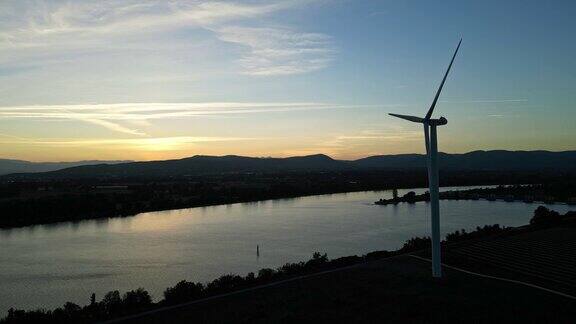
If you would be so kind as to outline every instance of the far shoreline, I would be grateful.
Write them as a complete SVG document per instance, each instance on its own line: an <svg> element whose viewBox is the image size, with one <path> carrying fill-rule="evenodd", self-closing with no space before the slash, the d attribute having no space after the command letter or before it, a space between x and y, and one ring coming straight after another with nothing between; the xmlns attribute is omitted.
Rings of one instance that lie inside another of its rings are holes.
<svg viewBox="0 0 576 324"><path fill-rule="evenodd" d="M51 222L43 222L19 226L4 227L0 226L0 232L6 232L18 229L33 229L36 227L50 227L68 223L75 224L80 224L87 221L92 221L105 220L117 218L125 218L139 216L137 215L148 213L157 213L170 211L185 210L189 209L231 205L252 203L272 201L286 200L302 198L318 196L324 196L346 194L351 193L374 192L382 192L391 191L395 189L402 190L410 190L427 189L427 187L414 187L400 188L396 188L367 190L362 189L356 190L336 191L321 193L316 193L261 199L251 199L222 203L218 202L178 208L171 208L152 210L144 210L132 214L122 215L116 215L100 217L91 217L74 220L67 220ZM440 189L447 188L487 188L501 186L511 186L511 184L484 184L482 185L467 185L441 186Z"/></svg>

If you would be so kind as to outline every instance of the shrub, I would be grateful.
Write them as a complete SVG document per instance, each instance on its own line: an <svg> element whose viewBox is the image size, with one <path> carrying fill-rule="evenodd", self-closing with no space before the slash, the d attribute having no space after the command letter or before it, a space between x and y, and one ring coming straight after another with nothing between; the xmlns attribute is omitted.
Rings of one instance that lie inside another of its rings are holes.
<svg viewBox="0 0 576 324"><path fill-rule="evenodd" d="M549 209L543 206L539 206L534 212L534 215L530 221L530 225L537 226L545 226L554 224L561 220L560 214L558 212L549 210Z"/></svg>
<svg viewBox="0 0 576 324"><path fill-rule="evenodd" d="M106 294L101 302L101 304L103 307L106 313L110 314L114 314L118 312L122 307L122 300L120 296L120 294L118 290L114 290L116 291L111 291Z"/></svg>
<svg viewBox="0 0 576 324"><path fill-rule="evenodd" d="M124 294L122 301L124 305L124 308L132 310L133 309L138 309L146 307L152 304L152 299L148 292L142 288L139 288L136 290L129 291Z"/></svg>
<svg viewBox="0 0 576 324"><path fill-rule="evenodd" d="M270 280L274 277L275 273L275 270L269 268L265 268L258 271L258 279L261 280L265 281Z"/></svg>
<svg viewBox="0 0 576 324"><path fill-rule="evenodd" d="M305 268L309 269L313 269L318 268L323 266L328 262L328 258L326 253L322 255L322 254L318 252L314 252L313 255L312 259L311 259L305 263Z"/></svg>
<svg viewBox="0 0 576 324"><path fill-rule="evenodd" d="M164 292L164 296L165 302L169 304L173 304L187 301L199 298L203 295L204 286L200 283L189 282L185 280L182 280L173 287L167 288Z"/></svg>
<svg viewBox="0 0 576 324"><path fill-rule="evenodd" d="M245 284L244 278L238 275L228 274L229 275L224 275L219 278L214 280L207 285L206 289L213 293L222 292L226 292L231 291L240 287Z"/></svg>
<svg viewBox="0 0 576 324"><path fill-rule="evenodd" d="M400 251L403 252L410 252L423 249L430 248L431 246L431 241L430 237L415 237L405 242L403 246Z"/></svg>
<svg viewBox="0 0 576 324"><path fill-rule="evenodd" d="M281 267L276 270L280 273L287 275L299 275L303 273L304 271L305 264L304 262L300 262L298 263L287 263Z"/></svg>

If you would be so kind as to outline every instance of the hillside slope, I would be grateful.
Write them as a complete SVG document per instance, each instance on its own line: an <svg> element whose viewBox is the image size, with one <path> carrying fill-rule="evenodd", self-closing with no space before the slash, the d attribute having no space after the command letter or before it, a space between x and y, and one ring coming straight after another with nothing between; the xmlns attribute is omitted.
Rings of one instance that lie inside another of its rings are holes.
<svg viewBox="0 0 576 324"><path fill-rule="evenodd" d="M298 171L308 171L381 170L399 170L422 169L426 167L425 155L417 154L387 155L369 157L353 161L336 160L322 154L306 156L283 158L259 158L230 155L226 156L205 156L199 155L182 159L111 164L82 165L55 171L39 173L21 173L4 176L3 179L54 179L77 178L162 177L176 177L226 173L240 173L261 172L280 173ZM555 152L543 151L476 151L462 154L455 154L439 153L439 169L449 171L465 170L470 171L535 171L539 170L568 171L576 171L576 151Z"/></svg>

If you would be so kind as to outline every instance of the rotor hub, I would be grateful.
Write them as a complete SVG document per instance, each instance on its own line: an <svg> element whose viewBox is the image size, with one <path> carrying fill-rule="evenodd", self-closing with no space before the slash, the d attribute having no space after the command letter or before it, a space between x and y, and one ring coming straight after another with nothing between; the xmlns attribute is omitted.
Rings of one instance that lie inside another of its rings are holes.
<svg viewBox="0 0 576 324"><path fill-rule="evenodd" d="M448 121L447 120L445 117L441 117L438 119L431 119L428 121L429 125L438 126L446 125Z"/></svg>

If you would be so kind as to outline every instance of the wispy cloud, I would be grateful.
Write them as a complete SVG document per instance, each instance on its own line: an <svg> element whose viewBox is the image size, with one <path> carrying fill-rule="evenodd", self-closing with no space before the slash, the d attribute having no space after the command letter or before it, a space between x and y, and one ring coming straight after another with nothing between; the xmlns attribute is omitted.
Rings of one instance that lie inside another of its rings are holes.
<svg viewBox="0 0 576 324"><path fill-rule="evenodd" d="M417 140L421 139L422 135L420 131L411 130L407 130L403 128L388 128L390 129L378 130L363 130L358 133L350 135L340 135L335 138L335 142L342 144L347 141L377 140L399 140L403 141L408 140Z"/></svg>
<svg viewBox="0 0 576 324"><path fill-rule="evenodd" d="M364 130L351 134L337 135L330 139L322 143L323 146L330 147L337 149L345 149L351 146L356 146L364 144L369 144L387 142L387 143L396 142L404 142L408 141L421 140L423 136L421 132L412 130L407 130L399 127L390 128L381 130Z"/></svg>
<svg viewBox="0 0 576 324"><path fill-rule="evenodd" d="M168 31L183 31L191 29L211 30L218 40L243 46L239 60L242 69L238 72L250 75L266 76L305 73L324 68L332 61L335 51L329 36L317 33L301 31L289 26L272 26L260 19L276 13L299 7L314 0L253 1L246 3L231 1L150 0L145 2L138 0L108 1L90 0L73 2L53 0L40 1L12 0L2 4L3 12L0 16L0 63L24 66L40 64L57 64L75 52L81 52L123 47L152 40L161 42Z"/></svg>
<svg viewBox="0 0 576 324"><path fill-rule="evenodd" d="M230 2L206 1L174 1L152 0L143 3L139 0L113 1L98 1L90 0L79 2L49 1L20 1L10 1L15 6L21 6L23 11L15 10L4 15L2 20L4 45L9 45L15 47L40 47L51 45L50 41L62 41L66 40L77 42L82 39L94 39L101 37L135 33L140 34L150 33L183 27L203 27L215 24L219 24L240 19L248 19L272 13L276 11L289 8L297 2L291 1L276 3L245 4ZM76 35L75 39L62 38L70 35Z"/></svg>
<svg viewBox="0 0 576 324"><path fill-rule="evenodd" d="M219 39L227 42L234 43L247 47L247 52L240 60L246 74L262 76L298 74L314 71L327 67L334 57L335 49L329 36L323 34L299 32L286 28L263 28L241 27L227 27L215 29Z"/></svg>
<svg viewBox="0 0 576 324"><path fill-rule="evenodd" d="M0 107L0 119L66 120L73 120L91 123L118 132L136 135L147 135L143 131L127 127L122 124L127 122L143 125L150 121L164 119L222 116L263 113L284 112L330 109L342 109L372 107L359 105L355 106L308 102L282 103L269 102L265 103L237 102L207 102L203 103L134 103L100 104L58 105L42 105L22 106Z"/></svg>
<svg viewBox="0 0 576 324"><path fill-rule="evenodd" d="M193 137L189 136L169 137L146 138L124 139L28 139L18 137L8 136L12 139L0 139L0 144L17 144L34 145L48 147L66 147L70 148L105 147L108 149L128 149L144 151L165 151L178 150L194 144L213 142L223 142L238 141L255 140L252 138L230 137Z"/></svg>
<svg viewBox="0 0 576 324"><path fill-rule="evenodd" d="M80 120L87 122L104 127L110 130L123 133L142 136L147 134L144 133L144 132L134 129L129 128L112 122L100 119L82 118L77 118Z"/></svg>
<svg viewBox="0 0 576 324"><path fill-rule="evenodd" d="M375 11L370 13L369 16L371 17L375 17L379 16L388 15L389 13L388 11L382 10L380 11Z"/></svg>

